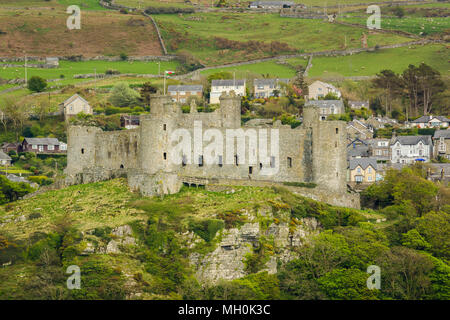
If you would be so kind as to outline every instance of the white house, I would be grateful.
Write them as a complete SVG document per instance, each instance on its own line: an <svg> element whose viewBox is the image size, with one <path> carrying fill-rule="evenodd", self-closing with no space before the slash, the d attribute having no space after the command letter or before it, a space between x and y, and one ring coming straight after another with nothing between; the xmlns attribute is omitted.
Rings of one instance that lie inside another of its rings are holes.
<svg viewBox="0 0 450 320"><path fill-rule="evenodd" d="M341 93L337 88L330 84L318 80L309 85L308 87L308 91L309 93L308 98L317 100L317 99L325 97L327 94L331 93L337 96L337 98L341 98Z"/></svg>
<svg viewBox="0 0 450 320"><path fill-rule="evenodd" d="M93 114L93 110L92 108L86 100L77 94L75 94L69 98L59 105L63 112L66 120L75 115L82 112L85 114Z"/></svg>
<svg viewBox="0 0 450 320"><path fill-rule="evenodd" d="M311 105L319 107L320 111L320 120L326 120L327 116L334 114L341 114L345 113L345 108L343 103L342 100L310 100L304 105L308 106Z"/></svg>
<svg viewBox="0 0 450 320"><path fill-rule="evenodd" d="M445 127L445 128L449 127L449 125L450 119L449 119L444 116L430 116L426 115L428 116L423 116L411 122L411 126L420 128Z"/></svg>
<svg viewBox="0 0 450 320"><path fill-rule="evenodd" d="M281 87L280 83L288 84L289 83L289 79L254 79L254 96L257 98L266 98L274 96L274 91L277 90L280 92L280 95L283 94L282 85Z"/></svg>
<svg viewBox="0 0 450 320"><path fill-rule="evenodd" d="M427 136L399 136L392 138L390 146L391 150L391 163L401 163L408 164L413 163L416 161L422 161L427 162L431 159L433 152L433 148L431 136L425 135Z"/></svg>
<svg viewBox="0 0 450 320"><path fill-rule="evenodd" d="M219 98L224 91L227 95L232 91L234 91L236 95L241 96L245 96L246 92L246 84L245 80L212 80L211 86L210 99L211 104L219 104Z"/></svg>

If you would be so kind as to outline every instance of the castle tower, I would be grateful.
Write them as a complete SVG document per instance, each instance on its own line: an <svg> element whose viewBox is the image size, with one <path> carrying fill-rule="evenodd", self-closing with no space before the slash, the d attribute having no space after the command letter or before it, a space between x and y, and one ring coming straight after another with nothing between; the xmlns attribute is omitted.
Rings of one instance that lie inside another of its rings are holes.
<svg viewBox="0 0 450 320"><path fill-rule="evenodd" d="M241 125L241 97L235 94L232 90L228 95L224 93L219 97L220 105L220 109L219 111L221 115L222 119L222 127L229 128L239 128Z"/></svg>
<svg viewBox="0 0 450 320"><path fill-rule="evenodd" d="M67 162L66 175L74 175L82 172L84 168L92 167L95 163L95 155L96 133L103 131L99 128L95 127L69 126L67 135L68 137Z"/></svg>

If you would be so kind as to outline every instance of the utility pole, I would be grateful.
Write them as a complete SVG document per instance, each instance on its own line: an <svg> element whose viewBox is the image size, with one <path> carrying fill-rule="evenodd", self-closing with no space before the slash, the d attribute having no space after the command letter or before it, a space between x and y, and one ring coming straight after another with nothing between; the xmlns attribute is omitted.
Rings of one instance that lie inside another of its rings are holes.
<svg viewBox="0 0 450 320"><path fill-rule="evenodd" d="M24 64L25 72L25 85L27 85L27 56L25 53L25 60Z"/></svg>
<svg viewBox="0 0 450 320"><path fill-rule="evenodd" d="M166 80L166 75L164 72L164 80L163 85L164 89L163 90L165 96L166 92L165 94L166 89L166 84L165 86Z"/></svg>
<svg viewBox="0 0 450 320"><path fill-rule="evenodd" d="M160 60L158 63L158 76L160 76Z"/></svg>
<svg viewBox="0 0 450 320"><path fill-rule="evenodd" d="M96 94L96 67L94 70L94 91Z"/></svg>

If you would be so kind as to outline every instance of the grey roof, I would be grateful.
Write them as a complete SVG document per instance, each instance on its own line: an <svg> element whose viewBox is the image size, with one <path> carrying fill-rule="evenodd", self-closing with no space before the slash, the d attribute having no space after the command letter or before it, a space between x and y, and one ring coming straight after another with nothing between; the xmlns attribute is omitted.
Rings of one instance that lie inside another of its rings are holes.
<svg viewBox="0 0 450 320"><path fill-rule="evenodd" d="M203 91L203 86L201 85L169 85L168 88L168 92L172 92L189 91Z"/></svg>
<svg viewBox="0 0 450 320"><path fill-rule="evenodd" d="M223 80L223 79L221 80L212 80L212 86L241 86L245 85L245 80L237 80L229 79Z"/></svg>
<svg viewBox="0 0 450 320"><path fill-rule="evenodd" d="M363 145L355 145L347 148L347 153L348 157L352 158L353 157L368 157L369 155L369 146Z"/></svg>
<svg viewBox="0 0 450 320"><path fill-rule="evenodd" d="M77 98L81 99L83 101L88 104L89 104L89 102L79 95L77 94L75 94L73 95L67 99L61 104L66 105L70 103Z"/></svg>
<svg viewBox="0 0 450 320"><path fill-rule="evenodd" d="M12 160L10 156L5 153L1 150L0 151L0 160Z"/></svg>
<svg viewBox="0 0 450 320"><path fill-rule="evenodd" d="M282 82L287 84L288 82L289 84L289 79L285 78L277 79L271 78L273 79L254 79L254 85L275 85L276 82Z"/></svg>
<svg viewBox="0 0 450 320"><path fill-rule="evenodd" d="M30 144L35 145L59 145L60 143L58 139L56 138L24 138L24 141L26 141Z"/></svg>
<svg viewBox="0 0 450 320"><path fill-rule="evenodd" d="M339 107L344 108L344 106L342 100L310 100L305 104L306 106L310 105L317 106L321 108Z"/></svg>
<svg viewBox="0 0 450 320"><path fill-rule="evenodd" d="M365 170L369 165L373 167L375 169L377 169L377 160L374 158L356 158L354 159L350 159L349 166L350 170L352 170L359 166L363 169Z"/></svg>
<svg viewBox="0 0 450 320"><path fill-rule="evenodd" d="M437 119L443 122L450 122L450 119L449 119L444 116L421 116L421 117L411 122L412 123L426 123L433 119Z"/></svg>
<svg viewBox="0 0 450 320"><path fill-rule="evenodd" d="M434 134L434 137L432 138L438 139L442 137L445 139L450 139L450 130L436 130Z"/></svg>
<svg viewBox="0 0 450 320"><path fill-rule="evenodd" d="M425 135L423 136L398 136L394 138L393 137L392 145L396 143L398 141L403 145L415 145L419 143L419 141L421 141L426 145L430 145L432 144L431 137L430 135Z"/></svg>

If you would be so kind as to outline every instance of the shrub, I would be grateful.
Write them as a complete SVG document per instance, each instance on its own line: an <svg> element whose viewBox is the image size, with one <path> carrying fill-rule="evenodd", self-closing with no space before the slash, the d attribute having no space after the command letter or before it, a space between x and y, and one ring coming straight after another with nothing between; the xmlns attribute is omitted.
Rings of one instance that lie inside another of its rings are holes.
<svg viewBox="0 0 450 320"><path fill-rule="evenodd" d="M215 236L218 231L224 228L224 221L217 219L205 219L207 220L195 221L191 221L189 224L189 229L199 236L207 242L209 242L214 239Z"/></svg>
<svg viewBox="0 0 450 320"><path fill-rule="evenodd" d="M35 92L42 92L47 87L47 83L46 80L38 76L32 76L28 82L28 89Z"/></svg>

